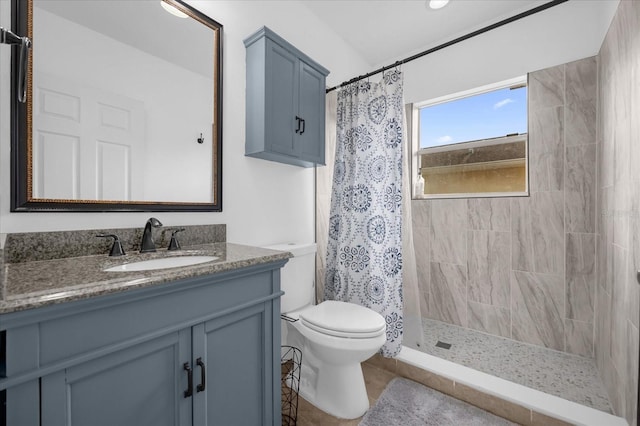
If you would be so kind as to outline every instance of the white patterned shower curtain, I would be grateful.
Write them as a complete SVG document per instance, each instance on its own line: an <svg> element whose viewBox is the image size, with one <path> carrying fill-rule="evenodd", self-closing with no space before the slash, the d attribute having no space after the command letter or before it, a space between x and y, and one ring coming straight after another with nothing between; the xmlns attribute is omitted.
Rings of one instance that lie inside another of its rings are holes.
<svg viewBox="0 0 640 426"><path fill-rule="evenodd" d="M397 355L401 349L403 333L403 245L402 241L403 219L403 147L404 123L402 74L396 70L384 75L380 84L363 81L347 86L338 92L336 149L328 233L324 295L325 299L346 301L368 307L382 315L386 321L386 343L381 350L382 355L389 357Z"/></svg>

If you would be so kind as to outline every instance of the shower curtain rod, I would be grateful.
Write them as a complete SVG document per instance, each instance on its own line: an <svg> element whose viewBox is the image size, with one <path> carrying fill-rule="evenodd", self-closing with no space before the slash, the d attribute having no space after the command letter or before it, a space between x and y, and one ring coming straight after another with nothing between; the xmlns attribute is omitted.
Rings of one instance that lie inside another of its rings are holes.
<svg viewBox="0 0 640 426"><path fill-rule="evenodd" d="M422 57L471 38L497 28L518 20L532 15L568 1L569 0L554 0L495 23L472 32L419 53L389 65L380 68L376 70L344 82L337 86L326 89L326 93L364 79Z"/></svg>

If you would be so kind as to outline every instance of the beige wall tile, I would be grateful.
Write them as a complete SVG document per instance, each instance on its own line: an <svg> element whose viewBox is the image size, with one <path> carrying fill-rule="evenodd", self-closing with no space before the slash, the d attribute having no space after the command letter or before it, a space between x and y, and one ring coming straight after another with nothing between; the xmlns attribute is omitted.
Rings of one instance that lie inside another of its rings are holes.
<svg viewBox="0 0 640 426"><path fill-rule="evenodd" d="M597 59L595 56L568 63L567 62L565 70L566 88L566 103L572 103L587 100L591 100L596 97L598 80L597 69Z"/></svg>
<svg viewBox="0 0 640 426"><path fill-rule="evenodd" d="M593 358L593 341L594 327L592 323L590 323L569 319L565 319L565 351L574 354L586 357Z"/></svg>
<svg viewBox="0 0 640 426"><path fill-rule="evenodd" d="M482 231L467 231L468 238L467 247L468 251L467 262L468 275L467 280L467 297L468 301L478 302L490 305L509 308L510 303L510 266L508 260L510 256L510 232Z"/></svg>
<svg viewBox="0 0 640 426"><path fill-rule="evenodd" d="M432 262L430 266L430 284L429 307L429 314L432 318L449 323L465 327L467 326L467 308L466 304L467 296L467 288L466 265Z"/></svg>
<svg viewBox="0 0 640 426"><path fill-rule="evenodd" d="M528 84L529 86L529 105L530 109L535 110L542 108L564 105L564 73L565 65L560 65L555 67L545 69L533 72L529 76Z"/></svg>
<svg viewBox="0 0 640 426"><path fill-rule="evenodd" d="M566 233L565 275L566 285L566 297L565 318L593 323L594 313L595 285L596 239L594 234L578 234Z"/></svg>
<svg viewBox="0 0 640 426"><path fill-rule="evenodd" d="M468 301L468 326L473 329L507 338L511 338L511 309L502 307L489 305L471 301Z"/></svg>
<svg viewBox="0 0 640 426"><path fill-rule="evenodd" d="M559 275L541 274L517 271L513 271L511 292L512 298L512 337L518 340L558 350L564 350L564 277Z"/></svg>
<svg viewBox="0 0 640 426"><path fill-rule="evenodd" d="M468 204L469 228L475 230L510 231L510 202L508 198L472 198L467 200Z"/></svg>
<svg viewBox="0 0 640 426"><path fill-rule="evenodd" d="M466 263L466 234L464 231L468 226L467 202L463 199L451 200L434 200L431 202L430 247L430 257L432 262L443 262L461 264Z"/></svg>
<svg viewBox="0 0 640 426"><path fill-rule="evenodd" d="M596 144L566 147L565 160L565 227L567 232L574 232L591 233L595 232L596 182Z"/></svg>

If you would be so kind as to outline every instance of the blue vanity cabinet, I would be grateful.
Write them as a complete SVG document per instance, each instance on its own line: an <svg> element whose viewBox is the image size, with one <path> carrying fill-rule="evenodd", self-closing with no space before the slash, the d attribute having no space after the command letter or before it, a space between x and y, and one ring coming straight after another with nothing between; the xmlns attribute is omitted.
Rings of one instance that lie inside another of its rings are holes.
<svg viewBox="0 0 640 426"><path fill-rule="evenodd" d="M245 154L249 156L305 167L311 167L316 164L325 165L325 81L328 71L268 28L264 27L244 41L246 48L246 131Z"/></svg>
<svg viewBox="0 0 640 426"><path fill-rule="evenodd" d="M250 425L280 425L280 268L286 260L177 281L146 288L3 315L0 316L0 326L6 333L7 376L0 380L0 390L7 389L6 424L26 426L81 425L101 426Z"/></svg>

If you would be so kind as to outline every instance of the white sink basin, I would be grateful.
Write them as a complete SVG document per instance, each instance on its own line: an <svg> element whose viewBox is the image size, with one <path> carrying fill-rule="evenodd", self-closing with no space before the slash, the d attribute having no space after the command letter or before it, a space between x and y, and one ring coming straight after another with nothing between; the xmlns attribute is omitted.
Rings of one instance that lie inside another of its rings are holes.
<svg viewBox="0 0 640 426"><path fill-rule="evenodd" d="M121 272L144 271L170 268L187 266L210 262L218 259L218 257L201 255L199 256L178 256L148 260L124 264L104 269L107 272Z"/></svg>

